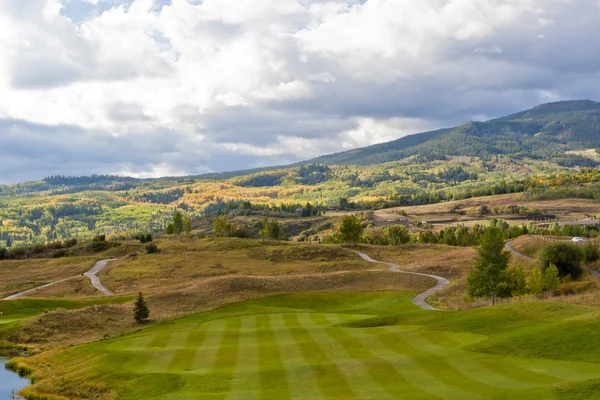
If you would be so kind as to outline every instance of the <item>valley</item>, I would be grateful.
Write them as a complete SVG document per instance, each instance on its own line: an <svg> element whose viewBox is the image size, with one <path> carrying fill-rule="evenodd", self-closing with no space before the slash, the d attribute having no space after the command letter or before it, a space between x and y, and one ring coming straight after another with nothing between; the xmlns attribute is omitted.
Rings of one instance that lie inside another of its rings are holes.
<svg viewBox="0 0 600 400"><path fill-rule="evenodd" d="M28 400L201 399L588 399L600 386L600 366L595 346L600 330L600 221L600 184L594 126L600 107L594 102L553 103L504 118L403 138L398 141L325 157L290 166L186 177L139 179L105 175L85 177L52 176L40 181L0 186L0 327L0 354L11 357L6 366L32 382L19 393ZM139 314L140 298L150 315Z"/></svg>

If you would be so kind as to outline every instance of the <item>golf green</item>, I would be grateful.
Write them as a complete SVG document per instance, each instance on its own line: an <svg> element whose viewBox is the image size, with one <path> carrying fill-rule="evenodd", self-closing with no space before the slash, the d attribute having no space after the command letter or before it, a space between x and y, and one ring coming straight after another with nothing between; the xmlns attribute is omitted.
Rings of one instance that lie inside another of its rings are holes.
<svg viewBox="0 0 600 400"><path fill-rule="evenodd" d="M162 324L129 336L68 349L50 359L51 363L64 368L66 379L101 382L118 393L120 399L389 399L507 399L588 398L598 390L600 371L596 350L581 351L586 357L573 356L573 351L561 357L553 347L570 337L544 339L553 332L563 332L563 324L572 324L570 335L576 334L577 325L598 324L598 312L595 308L547 303L535 303L464 312L428 312L414 308L410 303L410 293L310 294L282 296L236 304L217 310ZM511 342L527 348L511 348ZM584 346L583 341L569 346Z"/></svg>

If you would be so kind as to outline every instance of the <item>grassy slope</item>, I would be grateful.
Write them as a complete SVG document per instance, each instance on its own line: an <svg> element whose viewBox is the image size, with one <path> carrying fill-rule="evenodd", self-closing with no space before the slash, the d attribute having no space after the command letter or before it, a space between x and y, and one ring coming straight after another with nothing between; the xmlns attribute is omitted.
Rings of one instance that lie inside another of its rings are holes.
<svg viewBox="0 0 600 400"><path fill-rule="evenodd" d="M91 269L99 258L92 256L86 256L82 257L69 257L54 259L7 260L0 261L0 299L11 294L43 285L53 281L79 275Z"/></svg>
<svg viewBox="0 0 600 400"><path fill-rule="evenodd" d="M108 298L93 298L77 300L49 299L19 299L8 301L0 301L0 338L5 335L7 331L13 329L23 321L31 317L42 314L46 312L58 310L73 310L101 304L119 304L131 300L131 298L125 297L112 297Z"/></svg>
<svg viewBox="0 0 600 400"><path fill-rule="evenodd" d="M108 265L99 275L103 283L116 293L131 293L141 290L145 292L164 291L168 289L177 289L188 286L193 283L220 276L275 276L305 274L320 274L339 271L355 271L368 270L377 268L363 260L350 250L335 246L287 242L279 242L263 243L258 240L251 240L228 238L160 240L155 241L161 252L151 255L140 253L132 257L125 257Z"/></svg>
<svg viewBox="0 0 600 400"><path fill-rule="evenodd" d="M600 351L592 345L600 338L600 313L597 308L548 303L530 303L453 313L436 313L421 311L410 304L411 294L403 292L349 294L315 293L278 296L238 303L213 311L158 325L129 336L71 348L55 355L31 359L41 380L34 386L39 392L60 390L65 395L94 398L149 399L370 399L479 399L590 398L597 388L600 376Z"/></svg>

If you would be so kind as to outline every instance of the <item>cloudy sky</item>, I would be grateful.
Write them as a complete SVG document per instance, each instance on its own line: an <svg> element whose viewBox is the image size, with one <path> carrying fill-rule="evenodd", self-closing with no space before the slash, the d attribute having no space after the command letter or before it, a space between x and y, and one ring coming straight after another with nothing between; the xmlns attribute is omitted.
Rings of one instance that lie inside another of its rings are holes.
<svg viewBox="0 0 600 400"><path fill-rule="evenodd" d="M0 182L14 182L58 174L116 173L137 176L157 176L201 173L289 163L323 154L386 141L411 133L504 115L550 101L585 98L600 101L600 0L0 0Z"/></svg>

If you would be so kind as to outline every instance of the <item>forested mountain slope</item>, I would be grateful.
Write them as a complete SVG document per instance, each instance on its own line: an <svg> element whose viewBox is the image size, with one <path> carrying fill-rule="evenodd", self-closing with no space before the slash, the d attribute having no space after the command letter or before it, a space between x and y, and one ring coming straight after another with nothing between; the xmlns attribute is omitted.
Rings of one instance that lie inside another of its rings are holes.
<svg viewBox="0 0 600 400"><path fill-rule="evenodd" d="M551 159L563 165L582 163L581 156L574 154L565 155L565 151L592 149L600 147L600 103L586 100L543 104L530 110L485 122L469 122L457 127L407 136L394 141L340 153L318 157L307 162L314 163L345 165L352 164L367 165L400 160L413 156L442 160L449 156L473 156L487 158L494 155L509 155L519 158L525 157Z"/></svg>

